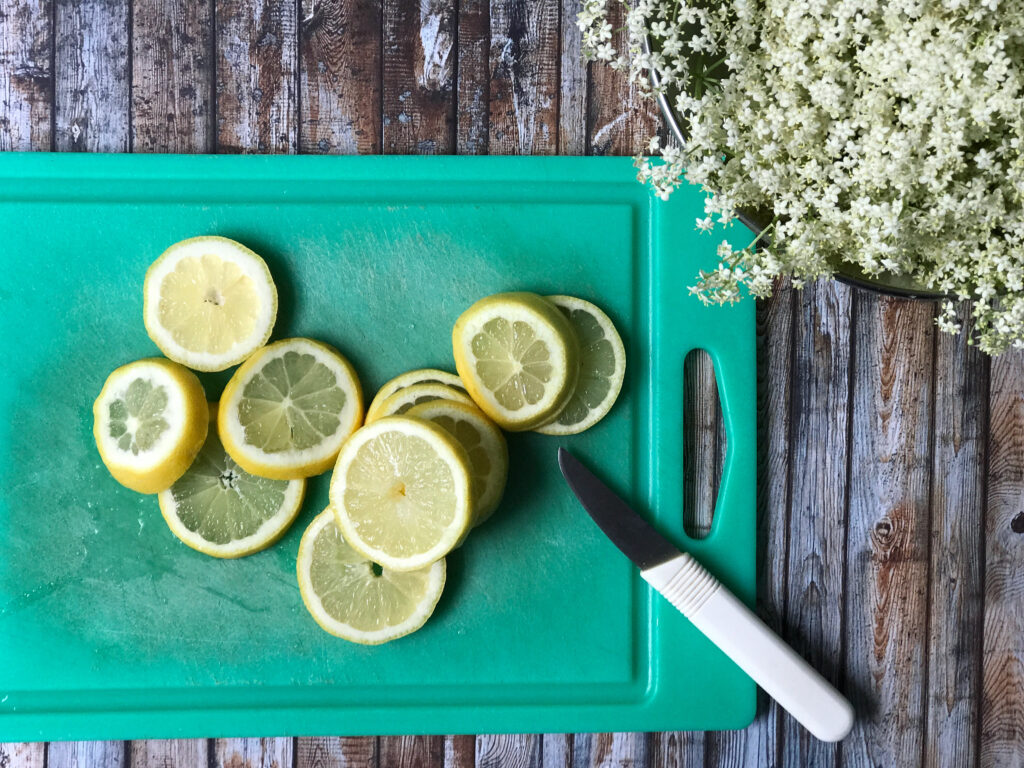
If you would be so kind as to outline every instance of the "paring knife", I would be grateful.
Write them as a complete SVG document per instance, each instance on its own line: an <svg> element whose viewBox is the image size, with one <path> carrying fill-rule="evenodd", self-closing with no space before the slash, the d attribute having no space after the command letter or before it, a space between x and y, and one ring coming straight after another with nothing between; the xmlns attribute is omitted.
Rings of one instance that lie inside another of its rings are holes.
<svg viewBox="0 0 1024 768"><path fill-rule="evenodd" d="M587 512L613 543L641 569L641 576L810 732L821 741L832 742L842 739L852 728L854 715L852 706L836 689L764 624L760 619L690 555L681 552L632 509L565 449L559 447L558 458L561 471L571 489Z"/></svg>

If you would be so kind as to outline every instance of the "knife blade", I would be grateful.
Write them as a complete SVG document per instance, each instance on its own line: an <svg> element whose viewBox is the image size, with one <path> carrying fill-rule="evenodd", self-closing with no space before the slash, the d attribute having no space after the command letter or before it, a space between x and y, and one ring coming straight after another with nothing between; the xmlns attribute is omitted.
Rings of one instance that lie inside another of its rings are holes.
<svg viewBox="0 0 1024 768"><path fill-rule="evenodd" d="M621 551L642 570L640 575L819 740L830 742L838 741L847 735L853 726L854 714L849 701L769 628L741 601L689 554L684 553L658 532L568 451L559 447L558 461L561 472L573 493L596 524Z"/></svg>

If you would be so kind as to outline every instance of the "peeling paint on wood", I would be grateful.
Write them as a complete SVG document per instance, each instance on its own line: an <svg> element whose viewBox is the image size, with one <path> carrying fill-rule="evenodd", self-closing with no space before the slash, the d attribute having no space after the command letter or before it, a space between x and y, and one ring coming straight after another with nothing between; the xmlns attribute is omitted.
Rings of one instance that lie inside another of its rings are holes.
<svg viewBox="0 0 1024 768"><path fill-rule="evenodd" d="M44 151L52 148L52 101L53 75L51 63L54 43L51 23L51 0L0 0L0 151Z"/></svg>

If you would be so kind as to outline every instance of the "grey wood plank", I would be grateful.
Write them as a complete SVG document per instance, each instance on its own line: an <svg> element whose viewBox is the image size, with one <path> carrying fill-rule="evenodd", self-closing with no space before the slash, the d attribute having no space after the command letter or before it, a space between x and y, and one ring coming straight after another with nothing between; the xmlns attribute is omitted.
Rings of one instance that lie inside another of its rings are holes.
<svg viewBox="0 0 1024 768"><path fill-rule="evenodd" d="M476 738L476 768L539 768L542 764L542 741L539 735L481 735Z"/></svg>
<svg viewBox="0 0 1024 768"><path fill-rule="evenodd" d="M106 768L122 768L126 763L126 754L129 742L119 741L70 741L68 742L50 742L47 747L45 765L49 768L95 768L99 766Z"/></svg>
<svg viewBox="0 0 1024 768"><path fill-rule="evenodd" d="M657 133L660 122L656 106L652 101L641 98L637 88L629 84L627 74L603 65L591 67L588 88L588 135L587 140L588 154L603 155L634 155L645 150L648 139ZM621 4L613 3L609 5L609 19L614 30L613 44L621 51L625 47L624 12Z"/></svg>
<svg viewBox="0 0 1024 768"><path fill-rule="evenodd" d="M300 32L300 97L301 111L300 148L303 153L376 154L381 153L381 0L302 0L302 16Z"/></svg>
<svg viewBox="0 0 1024 768"><path fill-rule="evenodd" d="M581 7L581 0L561 0L560 15L561 54L560 63L558 130L558 153L568 155L584 155L587 149L587 120L588 66L584 63L581 50L581 32L575 22Z"/></svg>
<svg viewBox="0 0 1024 768"><path fill-rule="evenodd" d="M488 0L460 0L458 6L458 55L456 98L456 150L458 154L484 154L488 152L489 125L489 95L490 9Z"/></svg>
<svg viewBox="0 0 1024 768"><path fill-rule="evenodd" d="M982 642L982 556L984 541L985 463L989 359L967 343L971 328L969 306L962 305L958 313L968 332L957 337L942 333L936 334L934 454L931 470L931 524L928 662L927 720L924 763L930 766L975 766L976 758Z"/></svg>
<svg viewBox="0 0 1024 768"><path fill-rule="evenodd" d="M569 734L543 734L542 739L542 759L541 763L543 768L571 768L572 764L573 744L573 736Z"/></svg>
<svg viewBox="0 0 1024 768"><path fill-rule="evenodd" d="M52 57L54 44L51 0L0 0L0 103L0 151L40 151L52 149L53 137L52 127L53 85Z"/></svg>
<svg viewBox="0 0 1024 768"><path fill-rule="evenodd" d="M650 739L647 733L599 733L597 734L575 734L573 741L573 768L645 768L649 765L650 749Z"/></svg>
<svg viewBox="0 0 1024 768"><path fill-rule="evenodd" d="M382 768L439 768L444 767L445 753L445 738L438 736L392 736L394 737L380 737L378 765Z"/></svg>
<svg viewBox="0 0 1024 768"><path fill-rule="evenodd" d="M295 739L289 738L233 738L213 740L210 757L210 768L289 768L293 767Z"/></svg>
<svg viewBox="0 0 1024 768"><path fill-rule="evenodd" d="M788 549L783 637L833 684L841 680L846 515L849 401L851 370L851 318L853 290L841 283L821 281L805 288L800 294L794 322L790 464L790 502L788 532ZM826 765L835 763L836 747L816 740L788 715L783 720L783 763ZM857 387L870 388L872 383L859 381Z"/></svg>
<svg viewBox="0 0 1024 768"><path fill-rule="evenodd" d="M294 153L298 145L298 8L295 0L216 0L216 150L227 152Z"/></svg>
<svg viewBox="0 0 1024 768"><path fill-rule="evenodd" d="M795 291L788 279L777 281L771 298L757 303L758 484L757 611L767 625L782 636L786 603L787 573L787 552L790 518L792 475L790 447L793 439L792 396L796 368L793 356L796 309L802 310L802 293ZM781 731L784 718L789 718L775 701L759 690L757 715L754 722L745 730L709 734L707 738L707 764L715 766L751 766L778 765L781 758ZM681 757L679 765L687 764Z"/></svg>
<svg viewBox="0 0 1024 768"><path fill-rule="evenodd" d="M708 733L697 731L688 732L668 732L651 734L650 756L649 765L659 768L703 768L708 764L705 752Z"/></svg>
<svg viewBox="0 0 1024 768"><path fill-rule="evenodd" d="M210 151L214 148L213 41L213 15L212 0L132 0L132 151L193 153Z"/></svg>
<svg viewBox="0 0 1024 768"><path fill-rule="evenodd" d="M129 765L133 768L209 768L209 742L205 739L169 739L167 740L139 740L131 742Z"/></svg>
<svg viewBox="0 0 1024 768"><path fill-rule="evenodd" d="M423 0L417 3L406 0L383 0L384 43L383 52L383 151L388 154L448 154L455 149L454 120L455 115L454 72L457 53L455 42L457 23L454 0Z"/></svg>
<svg viewBox="0 0 1024 768"><path fill-rule="evenodd" d="M43 742L17 743L10 742L0 742L0 767L5 768L44 768L47 744Z"/></svg>
<svg viewBox="0 0 1024 768"><path fill-rule="evenodd" d="M377 740L373 737L301 737L296 740L296 755L295 768L377 768Z"/></svg>
<svg viewBox="0 0 1024 768"><path fill-rule="evenodd" d="M55 106L56 148L62 151L125 152L129 147L131 87L129 69L129 0L109 0L105 3L86 0L56 0Z"/></svg>
<svg viewBox="0 0 1024 768"><path fill-rule="evenodd" d="M446 736L444 740L444 768L474 768L476 761L476 737L469 735L457 735L453 736Z"/></svg>
<svg viewBox="0 0 1024 768"><path fill-rule="evenodd" d="M933 303L891 299L864 292L858 294L856 311L850 489L845 620L847 684L857 715L854 731L842 745L843 764L859 766L897 765L921 760L925 718L924 693L926 681L928 544L929 540L930 432L933 404Z"/></svg>
<svg viewBox="0 0 1024 768"><path fill-rule="evenodd" d="M490 133L489 154L555 154L557 150L560 63L559 56L560 0L492 0L490 11L490 98L489 113Z"/></svg>
<svg viewBox="0 0 1024 768"><path fill-rule="evenodd" d="M1024 449L1024 350L1014 350L992 359L989 404L987 503L985 515L983 662L979 756L981 766L1024 767L1024 607Z"/></svg>

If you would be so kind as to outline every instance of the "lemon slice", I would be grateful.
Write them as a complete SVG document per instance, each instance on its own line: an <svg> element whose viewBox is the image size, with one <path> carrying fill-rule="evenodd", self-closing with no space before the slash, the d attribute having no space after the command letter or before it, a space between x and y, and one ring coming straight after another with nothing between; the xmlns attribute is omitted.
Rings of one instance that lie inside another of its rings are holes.
<svg viewBox="0 0 1024 768"><path fill-rule="evenodd" d="M367 413L365 424L369 424L378 419L386 416L403 414L413 407L419 404L437 400L445 400L463 403L469 405L473 405L473 400L461 389L456 389L445 384L435 383L420 383L399 389L379 403L375 413Z"/></svg>
<svg viewBox="0 0 1024 768"><path fill-rule="evenodd" d="M575 333L565 316L549 302L532 293L506 293L488 297L476 302L459 317L453 329L453 349L457 369L469 393L484 412L500 426L511 431L527 430L548 422L560 412L571 396L578 373L578 344Z"/></svg>
<svg viewBox="0 0 1024 768"><path fill-rule="evenodd" d="M362 393L358 379L350 363L333 348L311 339L295 338L273 343L258 351L237 370L224 389L218 419L219 432L227 453L248 473L274 479L297 479L322 473L331 467L342 444L360 424L363 416Z"/></svg>
<svg viewBox="0 0 1024 768"><path fill-rule="evenodd" d="M336 510L339 528L349 545L368 559L386 568L402 571L417 570L441 558L461 542L469 527L472 509L469 460L459 443L440 427L423 420L394 416L383 418L359 430L346 442L339 455L330 486L331 505Z"/></svg>
<svg viewBox="0 0 1024 768"><path fill-rule="evenodd" d="M157 493L169 487L187 470L205 440L208 427L208 407L202 387L196 375L180 365L162 358L138 360L119 368L110 374L93 406L95 439L102 460L114 478L123 485L141 493Z"/></svg>
<svg viewBox="0 0 1024 768"><path fill-rule="evenodd" d="M408 417L424 419L438 425L458 440L466 452L470 462L471 480L474 500L473 525L478 525L491 516L498 506L504 492L508 474L508 453L506 441L500 429L474 405L439 399L416 405L407 412Z"/></svg>
<svg viewBox="0 0 1024 768"><path fill-rule="evenodd" d="M283 535L298 515L305 490L305 480L272 480L251 475L239 467L224 450L218 435L214 419L204 445L190 468L168 489L158 495L161 512L172 533L190 547L211 556L223 558L238 558L267 548ZM213 403L210 414L216 415L217 406Z"/></svg>
<svg viewBox="0 0 1024 768"><path fill-rule="evenodd" d="M395 377L387 382L380 388L367 409L366 418L367 422L374 420L378 415L380 404L387 398L399 390L417 384L443 384L463 392L465 391L462 381L457 375L441 370L428 368L412 370Z"/></svg>
<svg viewBox="0 0 1024 768"><path fill-rule="evenodd" d="M359 644L376 645L408 635L423 626L432 613L441 595L446 579L446 567L444 558L415 571L397 572L382 568L360 554L346 543L337 526L334 509L328 507L311 522L301 538L297 560L297 571L300 593L307 610L324 630L334 635Z"/></svg>
<svg viewBox="0 0 1024 768"><path fill-rule="evenodd" d="M144 286L144 321L148 334L166 356L195 370L208 371L224 370L243 361L268 340L276 318L278 293L264 260L243 245L226 238L209 236L184 240L168 248L148 269Z"/></svg>
<svg viewBox="0 0 1024 768"><path fill-rule="evenodd" d="M594 304L578 298L558 295L546 297L565 314L575 331L580 345L579 376L573 393L567 405L554 420L535 430L547 435L570 435L580 433L596 424L611 410L623 385L626 363L623 343L610 318Z"/></svg>

